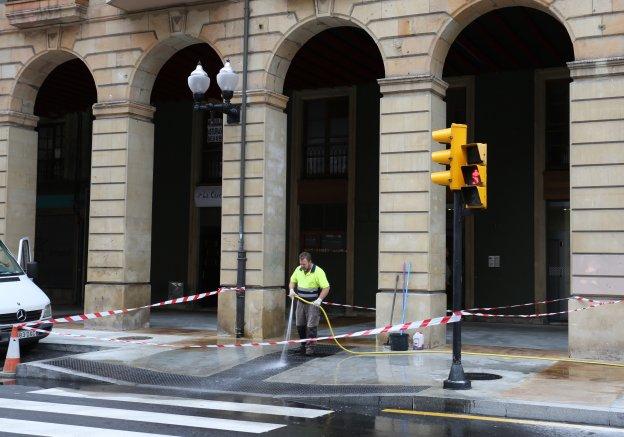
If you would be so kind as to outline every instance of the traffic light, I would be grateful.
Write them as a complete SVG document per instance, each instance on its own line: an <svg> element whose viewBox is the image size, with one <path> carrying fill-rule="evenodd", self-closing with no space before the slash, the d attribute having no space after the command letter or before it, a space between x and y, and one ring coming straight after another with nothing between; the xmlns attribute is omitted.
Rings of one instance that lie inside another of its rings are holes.
<svg viewBox="0 0 624 437"><path fill-rule="evenodd" d="M460 190L464 183L462 171L462 166L466 164L466 158L462 146L466 144L467 140L467 126L463 124L457 124L453 123L450 128L434 131L431 137L437 142L451 145L450 149L433 152L431 157L433 162L445 165L450 165L450 170L436 172L432 172L431 177L432 182L436 184L449 186L450 190Z"/></svg>
<svg viewBox="0 0 624 437"><path fill-rule="evenodd" d="M487 209L487 144L479 143L471 143L462 146L465 158L465 164L462 165L461 170L463 176L464 184L461 188L463 202L467 208L474 208Z"/></svg>

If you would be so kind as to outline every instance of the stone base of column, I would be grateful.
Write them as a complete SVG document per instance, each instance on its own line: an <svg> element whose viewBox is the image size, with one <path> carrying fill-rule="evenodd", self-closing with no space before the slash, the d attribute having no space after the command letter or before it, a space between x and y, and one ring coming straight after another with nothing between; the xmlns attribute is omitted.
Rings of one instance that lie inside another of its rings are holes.
<svg viewBox="0 0 624 437"><path fill-rule="evenodd" d="M236 291L227 291L217 295L218 307L217 321L218 335L221 336L235 336L236 320Z"/></svg>
<svg viewBox="0 0 624 437"><path fill-rule="evenodd" d="M246 338L257 339L265 339L283 336L285 328L285 290L280 288L273 288L269 289L250 289L245 292L245 319L244 334ZM234 335L236 326L236 292L226 292L218 295L218 335Z"/></svg>
<svg viewBox="0 0 624 437"><path fill-rule="evenodd" d="M151 294L151 286L148 284L87 284L85 287L85 313L91 313L100 311L129 308L134 308L150 304ZM99 319L89 320L84 322L85 328L90 329L125 331L149 327L150 309L143 309L122 315L106 317Z"/></svg>
<svg viewBox="0 0 624 437"><path fill-rule="evenodd" d="M409 322L422 320L428 318L444 316L446 309L446 294L443 292L409 292L407 296L406 314L405 321ZM376 326L379 327L389 324L393 298L393 292L389 291L383 291L376 294ZM445 345L446 341L446 326L443 325L439 326L434 326L422 329L405 331L410 335L410 339L415 331L421 332L424 336L424 347L427 349ZM403 297L401 292L397 292L394 313L392 319L392 324L397 324L401 323ZM387 334L382 334L377 336L377 346L381 345L387 342Z"/></svg>
<svg viewBox="0 0 624 437"><path fill-rule="evenodd" d="M569 338L569 350L571 358L615 361L624 361L624 337L622 333L624 329L624 303L618 304L609 304L569 314L568 328ZM579 302L575 300L569 300L569 310L588 306L588 302ZM621 299L621 296L610 296L603 299ZM589 297L589 298L599 300L604 298Z"/></svg>

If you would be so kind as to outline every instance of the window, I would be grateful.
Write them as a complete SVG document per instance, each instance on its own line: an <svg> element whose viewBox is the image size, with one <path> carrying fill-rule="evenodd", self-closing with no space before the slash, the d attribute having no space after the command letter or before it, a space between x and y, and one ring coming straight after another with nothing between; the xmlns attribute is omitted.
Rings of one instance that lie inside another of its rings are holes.
<svg viewBox="0 0 624 437"><path fill-rule="evenodd" d="M546 170L568 170L569 162L569 79L557 79L546 81L545 104L545 139L546 161L545 166Z"/></svg>
<svg viewBox="0 0 624 437"><path fill-rule="evenodd" d="M222 155L223 125L223 121L221 117L211 117L207 121L206 141L202 151L202 182L216 182L221 183L222 173Z"/></svg>
<svg viewBox="0 0 624 437"><path fill-rule="evenodd" d="M63 136L64 122L58 123L40 123L38 127L38 153L37 157L38 161L38 181L58 181L63 180L64 176Z"/></svg>
<svg viewBox="0 0 624 437"><path fill-rule="evenodd" d="M23 274L23 272L17 263L11 255L5 245L0 241L0 276L19 275Z"/></svg>
<svg viewBox="0 0 624 437"><path fill-rule="evenodd" d="M348 160L349 114L349 102L348 97L338 97L336 98L319 99L306 101L304 109L303 156L303 175L307 178L323 178L327 177L338 178L347 178Z"/></svg>

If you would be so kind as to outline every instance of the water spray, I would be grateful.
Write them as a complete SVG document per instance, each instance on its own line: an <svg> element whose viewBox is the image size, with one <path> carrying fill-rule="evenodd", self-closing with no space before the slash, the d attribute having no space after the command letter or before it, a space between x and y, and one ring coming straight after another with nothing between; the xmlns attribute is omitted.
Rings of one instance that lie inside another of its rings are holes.
<svg viewBox="0 0 624 437"><path fill-rule="evenodd" d="M291 297L290 302L290 307L288 320L287 324L285 337L284 341L290 340L292 323L293 314L293 310L295 305L295 301ZM287 344L284 344L282 352L280 359L280 364L285 365L286 364Z"/></svg>

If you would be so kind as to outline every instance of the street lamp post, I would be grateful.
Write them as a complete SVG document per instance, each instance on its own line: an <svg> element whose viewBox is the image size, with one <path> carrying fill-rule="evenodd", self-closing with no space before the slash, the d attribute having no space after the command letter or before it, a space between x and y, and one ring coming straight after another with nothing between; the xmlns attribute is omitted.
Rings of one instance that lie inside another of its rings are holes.
<svg viewBox="0 0 624 437"><path fill-rule="evenodd" d="M193 94L194 102L193 111L214 111L221 112L226 115L228 124L239 124L241 117L241 105L235 105L231 103L231 99L238 83L238 76L233 70L228 59L225 64L217 75L217 83L221 90L224 103L209 103L203 102L203 98L210 86L210 79L200 62L188 78L188 86ZM239 232L239 243L237 260L236 327L235 337L240 338L244 336L244 316L245 298L244 294L246 271L246 254L244 244L244 183L245 175L244 168L245 118L245 114L243 109L243 125L241 131L241 160L240 191ZM245 89L246 85L244 76L243 86ZM243 98L246 93L243 89Z"/></svg>
<svg viewBox="0 0 624 437"><path fill-rule="evenodd" d="M227 124L236 124L240 122L240 105L235 105L230 102L238 82L238 76L233 70L228 59L224 66L217 75L217 83L222 91L223 103L209 103L203 102L204 95L210 86L210 79L200 62L188 78L188 86L193 94L195 111L214 111L221 112L227 116Z"/></svg>

